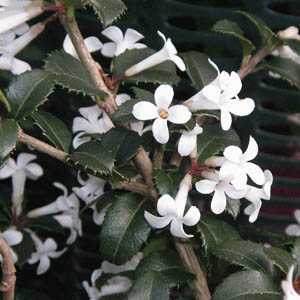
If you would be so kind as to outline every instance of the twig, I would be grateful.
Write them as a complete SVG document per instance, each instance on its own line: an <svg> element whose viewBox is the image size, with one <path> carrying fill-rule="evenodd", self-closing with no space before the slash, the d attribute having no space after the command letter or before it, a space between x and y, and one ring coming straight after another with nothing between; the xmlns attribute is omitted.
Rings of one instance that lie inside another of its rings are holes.
<svg viewBox="0 0 300 300"><path fill-rule="evenodd" d="M63 151L56 148L50 145L31 136L26 134L21 130L19 130L18 138L20 142L27 145L32 147L37 150L43 153L50 155L50 156L59 160L65 162L68 154Z"/></svg>
<svg viewBox="0 0 300 300"><path fill-rule="evenodd" d="M163 145L159 145L156 149L154 154L153 167L155 169L161 169L162 167L164 156L164 147Z"/></svg>
<svg viewBox="0 0 300 300"><path fill-rule="evenodd" d="M12 251L11 249L6 242L1 236L0 239L0 252L3 258L2 267L2 280L0 285L0 289L3 293L3 300L14 300L16 279L16 274L15 276L16 271L13 260Z"/></svg>
<svg viewBox="0 0 300 300"><path fill-rule="evenodd" d="M152 194L149 190L148 186L142 183L131 181L124 181L115 185L114 187L118 189L122 189L140 194L145 196L150 197L156 200L157 198L157 193Z"/></svg>

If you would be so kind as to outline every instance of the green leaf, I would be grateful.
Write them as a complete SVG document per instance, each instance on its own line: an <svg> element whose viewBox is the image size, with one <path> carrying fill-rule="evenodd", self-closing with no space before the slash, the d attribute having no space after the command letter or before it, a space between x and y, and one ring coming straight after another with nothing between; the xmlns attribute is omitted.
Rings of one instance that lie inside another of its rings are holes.
<svg viewBox="0 0 300 300"><path fill-rule="evenodd" d="M169 299L169 291L168 284L160 274L159 272L149 271L144 274L136 280L128 296L128 300L158 300Z"/></svg>
<svg viewBox="0 0 300 300"><path fill-rule="evenodd" d="M287 274L291 266L295 264L295 261L291 254L284 250L276 247L272 247L268 248L264 248L264 251L267 256L273 263L275 265L283 272Z"/></svg>
<svg viewBox="0 0 300 300"><path fill-rule="evenodd" d="M167 251L161 251L153 253L147 257L141 262L136 271L136 278L142 277L146 273L150 271L158 272L164 279L168 284L169 288L174 287L181 283L187 282L194 279L194 276L190 273L186 272L183 267L178 256L175 252L169 250Z"/></svg>
<svg viewBox="0 0 300 300"><path fill-rule="evenodd" d="M20 266L26 263L27 261L31 256L31 255L34 251L34 245L29 233L24 231L22 231L23 237L23 239L21 243L15 246L13 246L13 250L15 251L18 256L18 265Z"/></svg>
<svg viewBox="0 0 300 300"><path fill-rule="evenodd" d="M272 57L268 62L263 65L267 69L280 75L282 79L288 81L291 85L295 85L299 90L300 88L300 65L293 61L289 59L278 57Z"/></svg>
<svg viewBox="0 0 300 300"><path fill-rule="evenodd" d="M71 143L72 139L72 135L65 123L53 115L48 112L40 111L32 114L32 118L34 119L36 125L42 130L44 135L48 138L50 142L58 148L68 153Z"/></svg>
<svg viewBox="0 0 300 300"><path fill-rule="evenodd" d="M224 150L227 146L232 145L239 145L240 141L238 136L234 130L232 129L228 131L223 131L218 123L210 125L203 126L203 133L197 137L198 157L198 163L203 163L207 159L215 155Z"/></svg>
<svg viewBox="0 0 300 300"><path fill-rule="evenodd" d="M1 120L0 121L0 161L1 161L9 155L11 151L15 148L18 138L18 126L15 120L9 119L3 119Z"/></svg>
<svg viewBox="0 0 300 300"><path fill-rule="evenodd" d="M109 25L122 16L126 10L126 7L122 0L82 0L83 4L86 5L91 6L99 19L105 27Z"/></svg>
<svg viewBox="0 0 300 300"><path fill-rule="evenodd" d="M144 218L144 211L147 210L149 199L141 199L139 195L127 193L117 197L118 198L109 209L106 215L102 228L100 236L100 242L101 246L100 249L105 258L114 263L121 264L129 260L132 256L138 252L143 244L147 239L150 233L150 228Z"/></svg>
<svg viewBox="0 0 300 300"><path fill-rule="evenodd" d="M203 216L200 221L197 228L201 235L205 248L210 251L212 250L222 243L226 241L240 240L239 233L230 225L225 222L213 217Z"/></svg>
<svg viewBox="0 0 300 300"><path fill-rule="evenodd" d="M295 39L285 39L283 40L284 44L285 45L289 46L297 55L300 55L300 41Z"/></svg>
<svg viewBox="0 0 300 300"><path fill-rule="evenodd" d="M4 106L8 113L9 111L10 113L11 109L10 104L7 99L5 95L4 94L0 88L0 103L3 103Z"/></svg>
<svg viewBox="0 0 300 300"><path fill-rule="evenodd" d="M267 275L257 271L253 270L248 270L235 273L226 278L215 290L212 300L280 300L282 296L277 288Z"/></svg>
<svg viewBox="0 0 300 300"><path fill-rule="evenodd" d="M107 175L111 173L114 165L114 157L110 155L99 141L91 141L93 142L86 143L80 146L71 154L69 159L76 165L80 166L86 170L90 170L95 174L100 174Z"/></svg>
<svg viewBox="0 0 300 300"><path fill-rule="evenodd" d="M28 289L18 288L17 291L16 296L16 300L29 300L27 299L34 300L41 300L39 299L48 300L52 300L49 296L42 292L33 290L32 289Z"/></svg>
<svg viewBox="0 0 300 300"><path fill-rule="evenodd" d="M179 82L179 78L176 73L176 67L174 63L168 61L152 68L146 70L134 76L125 79L125 81L138 83L142 82L146 83L171 84L176 84ZM138 49L128 50L114 59L112 63L112 68L114 75L118 77L122 77L127 69L132 66L136 64L155 53L155 51L149 48L145 48L143 49Z"/></svg>
<svg viewBox="0 0 300 300"><path fill-rule="evenodd" d="M161 195L165 194L169 194L172 195L177 192L177 188L171 176L161 169L157 170L154 170L154 178L156 186L158 190Z"/></svg>
<svg viewBox="0 0 300 300"><path fill-rule="evenodd" d="M237 23L225 19L219 21L213 26L212 30L221 33L231 35L237 38L238 38L242 45L243 49L243 57L247 57L248 56L255 50L255 46L253 45L251 41L246 38L245 39L244 33Z"/></svg>
<svg viewBox="0 0 300 300"><path fill-rule="evenodd" d="M54 86L54 82L53 75L46 71L37 69L23 74L19 76L11 83L9 87L7 96L11 106L12 110L12 115L17 119L21 119L27 116L37 109L41 105L46 101L48 96L52 93Z"/></svg>
<svg viewBox="0 0 300 300"><path fill-rule="evenodd" d="M209 62L209 58L206 54L194 51L190 51L182 54L185 63L187 68L187 73L192 82L193 86L198 90L200 90L206 85L213 81L217 76L218 75L216 70Z"/></svg>
<svg viewBox="0 0 300 300"><path fill-rule="evenodd" d="M262 45L266 45L272 50L277 46L280 41L276 34L269 28L263 20L256 16L247 12L243 11L238 11L237 13L241 14L254 24L259 32L261 36L262 41Z"/></svg>
<svg viewBox="0 0 300 300"><path fill-rule="evenodd" d="M64 228L52 217L54 216L41 216L43 217L35 218L31 219L28 227L34 231L35 232L40 232L38 231L44 232L46 231L50 233L54 233L63 234L64 232Z"/></svg>
<svg viewBox="0 0 300 300"><path fill-rule="evenodd" d="M87 71L80 61L69 54L63 51L55 51L50 54L46 60L45 65L45 69L49 72L55 75L55 82L68 90L84 94L82 95L99 96L103 98L106 96L106 92L101 91L93 84Z"/></svg>
<svg viewBox="0 0 300 300"><path fill-rule="evenodd" d="M236 241L238 240L232 241L225 241L224 243L220 244L213 250L213 254L219 258L229 262L232 264L238 265L249 269L253 269L264 272L267 272L269 269L268 259L264 252L263 246L261 244L255 243L248 241Z"/></svg>

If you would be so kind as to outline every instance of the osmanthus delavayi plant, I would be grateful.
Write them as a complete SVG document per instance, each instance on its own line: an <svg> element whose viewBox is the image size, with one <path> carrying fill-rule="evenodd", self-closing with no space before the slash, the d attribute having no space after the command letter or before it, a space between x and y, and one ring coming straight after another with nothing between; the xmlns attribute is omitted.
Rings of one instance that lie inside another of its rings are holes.
<svg viewBox="0 0 300 300"><path fill-rule="evenodd" d="M242 221L253 223L258 219L263 202L270 200L273 177L271 170L263 170L255 161L260 150L254 136L245 137L243 145L233 127L235 120L250 115L255 110L255 99L248 97L242 87L242 80L255 71L264 69L299 88L299 37L297 28L289 28L275 34L258 18L245 12L239 12L256 30L262 41L256 49L252 41L247 38L237 23L230 20L220 20L211 30L234 36L243 48L240 70L224 71L204 53L194 51L179 53L167 33L157 32L163 43L159 49L150 49L146 36L131 28L119 28L114 23L125 13L126 7L122 0L9 1L0 0L0 70L17 75L0 93L2 112L0 121L1 195L1 223L2 237L0 249L4 266L12 262L22 271L24 264L34 265L37 276L46 273L54 260L66 258L66 253L86 231L81 218L86 210L92 211L91 220L97 227L100 244L98 255L103 263L81 285L89 299L127 299L131 300L180 299L294 299L300 298L296 286L300 248L299 240L282 235L266 232ZM61 23L65 36L60 48L48 55L41 69L35 68L15 57L51 24L56 21ZM102 26L102 35L83 37L76 20L77 10L92 7ZM40 180L47 181L48 173L55 173L61 161L69 167L73 185L67 177L48 183L48 187L57 195L51 199L40 187ZM66 95L70 92L74 101L66 117L52 112L50 103L57 91ZM3 279L9 287L3 292L5 297L12 297L14 269L11 263L10 270ZM300 235L298 225L287 228L288 235ZM189 97L183 96L178 85L181 80L189 92ZM43 133L36 137L28 134L38 129ZM45 153L51 164L43 167ZM40 201L33 196L38 191ZM90 54L97 53L97 60Z"/></svg>

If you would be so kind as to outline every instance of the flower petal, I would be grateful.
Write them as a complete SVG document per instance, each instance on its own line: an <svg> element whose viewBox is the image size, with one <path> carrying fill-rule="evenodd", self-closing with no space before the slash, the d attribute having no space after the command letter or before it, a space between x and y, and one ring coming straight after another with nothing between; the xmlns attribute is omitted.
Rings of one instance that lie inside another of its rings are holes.
<svg viewBox="0 0 300 300"><path fill-rule="evenodd" d="M173 86L168 85L164 84L166 85L160 85L155 91L154 97L155 101L156 104L159 109L163 109L168 110L169 107L173 99L174 95L174 91L172 87Z"/></svg>
<svg viewBox="0 0 300 300"><path fill-rule="evenodd" d="M169 112L168 121L169 121L176 124L183 124L189 121L192 115L188 108L186 106L182 105L175 105L169 108Z"/></svg>
<svg viewBox="0 0 300 300"><path fill-rule="evenodd" d="M4 179L8 178L12 176L16 170L15 163L13 159L11 158L9 158L6 164L1 168L0 169L0 179Z"/></svg>
<svg viewBox="0 0 300 300"><path fill-rule="evenodd" d="M157 209L158 213L162 216L174 216L177 214L176 211L176 206L175 201L170 195L166 194L159 198L157 205Z"/></svg>
<svg viewBox="0 0 300 300"><path fill-rule="evenodd" d="M44 243L44 251L47 252L51 252L56 250L57 248L57 243L53 240L55 239L49 238L48 237Z"/></svg>
<svg viewBox="0 0 300 300"><path fill-rule="evenodd" d="M20 153L17 158L17 165L18 169L21 169L26 167L29 163L37 158L37 156L32 154L26 153Z"/></svg>
<svg viewBox="0 0 300 300"><path fill-rule="evenodd" d="M153 123L152 130L154 137L158 143L165 144L168 142L169 138L169 132L166 119L157 118Z"/></svg>
<svg viewBox="0 0 300 300"><path fill-rule="evenodd" d="M171 55L171 60L173 61L180 71L184 72L185 70L186 72L186 67L184 62L182 58L177 55L173 55L172 57Z"/></svg>
<svg viewBox="0 0 300 300"><path fill-rule="evenodd" d="M240 163L240 160L242 156L242 151L239 147L235 146L230 146L226 147L223 153L224 157L231 162L238 163Z"/></svg>
<svg viewBox="0 0 300 300"><path fill-rule="evenodd" d="M114 57L116 53L117 48L116 44L112 42L108 42L108 43L103 44L101 51L102 55L108 57Z"/></svg>
<svg viewBox="0 0 300 300"><path fill-rule="evenodd" d="M144 36L142 34L135 30L130 28L128 28L125 33L124 38L124 42L128 45L133 45L138 41L144 38Z"/></svg>
<svg viewBox="0 0 300 300"><path fill-rule="evenodd" d="M213 213L218 214L222 213L226 208L226 196L224 190L217 188L216 187L214 195L211 202L211 209Z"/></svg>
<svg viewBox="0 0 300 300"><path fill-rule="evenodd" d="M212 193L215 189L217 184L217 182L211 180L203 179L205 180L201 180L195 183L195 187L198 192L204 194L208 194Z"/></svg>
<svg viewBox="0 0 300 300"><path fill-rule="evenodd" d="M122 42L124 37L122 32L118 27L114 26L111 26L109 27L102 31L103 32L101 33L109 39L116 43L120 43Z"/></svg>
<svg viewBox="0 0 300 300"><path fill-rule="evenodd" d="M184 134L182 134L179 140L178 147L178 153L182 156L187 156L191 154L191 153L195 148L197 144L197 136L192 136Z"/></svg>
<svg viewBox="0 0 300 300"><path fill-rule="evenodd" d="M78 58L78 56L73 44L68 34L67 34L63 42L63 48L65 52L73 56L74 57Z"/></svg>
<svg viewBox="0 0 300 300"><path fill-rule="evenodd" d="M2 233L3 237L8 244L9 246L13 246L17 245L22 242L23 238L23 236L22 232L19 231L14 229L7 229Z"/></svg>
<svg viewBox="0 0 300 300"><path fill-rule="evenodd" d="M221 109L221 125L222 129L226 131L230 129L232 123L232 119L231 115L229 111L225 109Z"/></svg>
<svg viewBox="0 0 300 300"><path fill-rule="evenodd" d="M292 225L288 225L285 230L286 234L290 236L295 236L299 237L300 235L300 226L297 224L290 224Z"/></svg>
<svg viewBox="0 0 300 300"><path fill-rule="evenodd" d="M190 238L194 236L192 235L186 234L183 228L183 224L182 221L176 220L178 219L173 219L171 223L170 230L171 234L176 237L181 238Z"/></svg>
<svg viewBox="0 0 300 300"><path fill-rule="evenodd" d="M212 84L208 84L210 85L206 85L202 90L202 94L210 101L216 104L218 104L220 100L221 92L221 90L216 86Z"/></svg>
<svg viewBox="0 0 300 300"><path fill-rule="evenodd" d="M16 58L13 58L12 63L11 72L15 75L19 75L26 72L31 70L31 66L27 63L20 60Z"/></svg>
<svg viewBox="0 0 300 300"><path fill-rule="evenodd" d="M294 216L297 222L300 224L300 209L296 209L294 212Z"/></svg>
<svg viewBox="0 0 300 300"><path fill-rule="evenodd" d="M249 176L255 183L259 185L263 185L265 181L265 178L264 173L261 168L257 165L253 163L249 162L248 162L244 164L244 168L246 172Z"/></svg>
<svg viewBox="0 0 300 300"><path fill-rule="evenodd" d="M254 138L251 136L250 135L249 142L248 146L246 150L242 156L242 159L244 162L253 160L257 155L258 153L258 145Z"/></svg>
<svg viewBox="0 0 300 300"><path fill-rule="evenodd" d="M40 259L40 260L37 270L37 275L41 275L47 272L50 267L50 259L45 255L43 255Z"/></svg>
<svg viewBox="0 0 300 300"><path fill-rule="evenodd" d="M255 107L255 102L250 98L244 98L246 99L238 100L232 100L229 105L229 108L228 108L231 113L238 116L246 116L252 113Z"/></svg>
<svg viewBox="0 0 300 300"><path fill-rule="evenodd" d="M36 163L31 163L26 166L26 176L31 179L34 180L35 180L42 176L44 172L43 171L42 167Z"/></svg>
<svg viewBox="0 0 300 300"><path fill-rule="evenodd" d="M188 210L183 219L183 223L188 226L192 226L196 225L199 221L201 216L199 209L195 206L191 206Z"/></svg>
<svg viewBox="0 0 300 300"><path fill-rule="evenodd" d="M229 73L223 71L220 75L220 81L222 89L224 89L224 97L227 98L232 98L237 96L241 90L242 88L242 83L238 73L234 72L235 71L231 72L230 76L228 77L227 78L228 74ZM222 78L222 74L228 73Z"/></svg>
<svg viewBox="0 0 300 300"><path fill-rule="evenodd" d="M159 217L155 216L152 214L146 211L145 210L144 216L146 220L150 225L152 227L158 229L164 228L165 227L171 222L172 218L167 216L163 217Z"/></svg>
<svg viewBox="0 0 300 300"><path fill-rule="evenodd" d="M99 50L103 47L103 45L100 40L96 37L95 36L91 36L91 37L86 38L85 37L84 42L89 52L95 52Z"/></svg>
<svg viewBox="0 0 300 300"><path fill-rule="evenodd" d="M120 94L117 95L115 100L118 106L119 106L130 100L131 98L128 94L124 93Z"/></svg>
<svg viewBox="0 0 300 300"><path fill-rule="evenodd" d="M247 179L248 179L246 174L244 173L236 173L236 175L231 181L231 182L235 189L240 190L244 190L247 186Z"/></svg>
<svg viewBox="0 0 300 300"><path fill-rule="evenodd" d="M154 119L158 117L158 111L156 106L152 103L148 101L141 101L134 105L133 110L133 112L132 112L135 118L142 121Z"/></svg>

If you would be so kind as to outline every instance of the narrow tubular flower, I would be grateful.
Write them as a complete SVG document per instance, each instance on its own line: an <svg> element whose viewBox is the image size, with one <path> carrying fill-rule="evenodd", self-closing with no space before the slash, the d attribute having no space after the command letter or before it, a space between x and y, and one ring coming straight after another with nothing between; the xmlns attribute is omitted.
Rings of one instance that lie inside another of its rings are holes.
<svg viewBox="0 0 300 300"><path fill-rule="evenodd" d="M166 61L172 61L181 71L185 71L186 67L183 60L177 55L177 50L172 42L170 38L167 39L164 34L158 31L159 36L163 39L164 43L164 45L162 49L135 65L131 67L125 71L125 75L126 77L130 77L142 72L148 69L158 65Z"/></svg>
<svg viewBox="0 0 300 300"><path fill-rule="evenodd" d="M160 85L156 90L154 96L155 100L155 104L148 101L142 101L134 105L133 110L133 114L136 119L142 121L151 120L155 119L152 126L152 130L154 137L156 141L162 144L166 144L169 139L168 121L175 124L183 124L189 121L191 117L191 113L187 107L183 105L175 105L170 107L172 101L174 96L173 88L169 85Z"/></svg>
<svg viewBox="0 0 300 300"><path fill-rule="evenodd" d="M91 36L92 37L85 38L84 41L85 45L90 53L92 53L101 50L101 49L103 46L103 45L99 39L97 37ZM69 54L78 59L79 59L75 48L68 34L66 36L63 43L63 48L65 52Z"/></svg>
<svg viewBox="0 0 300 300"><path fill-rule="evenodd" d="M57 250L58 246L54 239L50 238L48 238L43 242L36 234L31 231L30 230L30 235L32 239L35 246L36 252L32 253L31 257L27 260L29 264L34 264L38 262L39 262L37 270L37 275L41 275L47 272L50 267L50 258L57 258L61 256L67 250L66 248L62 250L58 251Z"/></svg>
<svg viewBox="0 0 300 300"><path fill-rule="evenodd" d="M231 126L232 122L232 118L231 114L239 116L246 116L250 114L254 110L255 106L254 101L250 98L240 99L238 96L242 88L242 83L239 75L235 72L228 73L224 71L220 72L217 66L210 60L209 61L218 72L217 78L207 85L198 93L188 100L191 104L190 106L193 111L202 110L220 110L221 114L221 126L223 130L229 130Z"/></svg>
<svg viewBox="0 0 300 300"><path fill-rule="evenodd" d="M188 194L190 188L192 179L191 175L187 174L181 183L177 194L174 200L170 195L166 194L161 197L158 201L157 206L157 210L160 215L159 217L152 214L146 211L144 215L147 221L153 228L160 229L165 227L171 224L170 228L171 234L177 237L182 238L189 238L194 236L192 235L186 234L183 228L183 225L190 226L194 226L199 222L200 218L200 213L197 207L193 206L189 208L185 215L184 215Z"/></svg>
<svg viewBox="0 0 300 300"><path fill-rule="evenodd" d="M2 8L0 11L0 34L18 26L43 13L44 10L42 1L30 1L25 4L20 1L10 1L7 6L4 1L3 4L0 3L0 5Z"/></svg>
<svg viewBox="0 0 300 300"><path fill-rule="evenodd" d="M227 200L226 195L233 199L240 199L244 197L246 192L243 190L236 190L230 182L222 179L218 171L207 171L202 173L202 177L206 178L195 183L196 190L200 193L205 194L209 194L214 193L211 203L211 209L213 213L217 214L221 214L226 208Z"/></svg>
<svg viewBox="0 0 300 300"><path fill-rule="evenodd" d="M73 139L73 147L77 149L80 145L90 141L92 138L86 135L93 134L101 134L105 133L110 130L114 126L111 121L108 115L96 105L92 105L94 106L84 107L80 108L79 111L82 117L75 117L73 121L73 125L72 129L73 133L77 133Z"/></svg>
<svg viewBox="0 0 300 300"><path fill-rule="evenodd" d="M126 30L124 36L122 32L117 26L111 26L102 31L103 35L112 41L104 44L101 51L103 56L110 57L118 56L126 51L126 50L146 48L146 45L137 42L144 38L144 36L135 30L130 28Z"/></svg>
<svg viewBox="0 0 300 300"><path fill-rule="evenodd" d="M246 187L247 179L247 174L257 185L263 185L265 181L265 176L261 168L257 165L251 162L258 154L258 146L256 142L252 136L250 136L248 147L244 153L242 151L239 147L235 146L229 146L225 148L224 153L225 162L222 165L220 169L220 176L224 179L230 180L230 181L236 189L242 189Z"/></svg>
<svg viewBox="0 0 300 300"><path fill-rule="evenodd" d="M178 143L178 153L182 156L189 156L193 151L196 147L197 143L197 136L203 132L203 128L196 124L192 131L184 131L181 136Z"/></svg>
<svg viewBox="0 0 300 300"><path fill-rule="evenodd" d="M284 295L283 300L300 300L300 294L297 293L293 285L293 277L295 266L291 266L288 273L286 280L284 280L281 282L281 286L284 293Z"/></svg>
<svg viewBox="0 0 300 300"><path fill-rule="evenodd" d="M285 230L286 234L290 236L294 236L299 237L300 235L300 209L296 209L294 212L294 217L297 223L298 224L291 224L287 226Z"/></svg>
<svg viewBox="0 0 300 300"><path fill-rule="evenodd" d="M13 210L14 208L16 214L20 215L22 211L22 206L24 194L25 184L27 178L34 180L36 180L43 175L43 170L40 165L31 162L37 158L35 155L24 153L20 153L18 156L16 162L13 158L9 158L5 166L0 169L0 179L4 179L12 177L12 187L13 191L12 196Z"/></svg>

